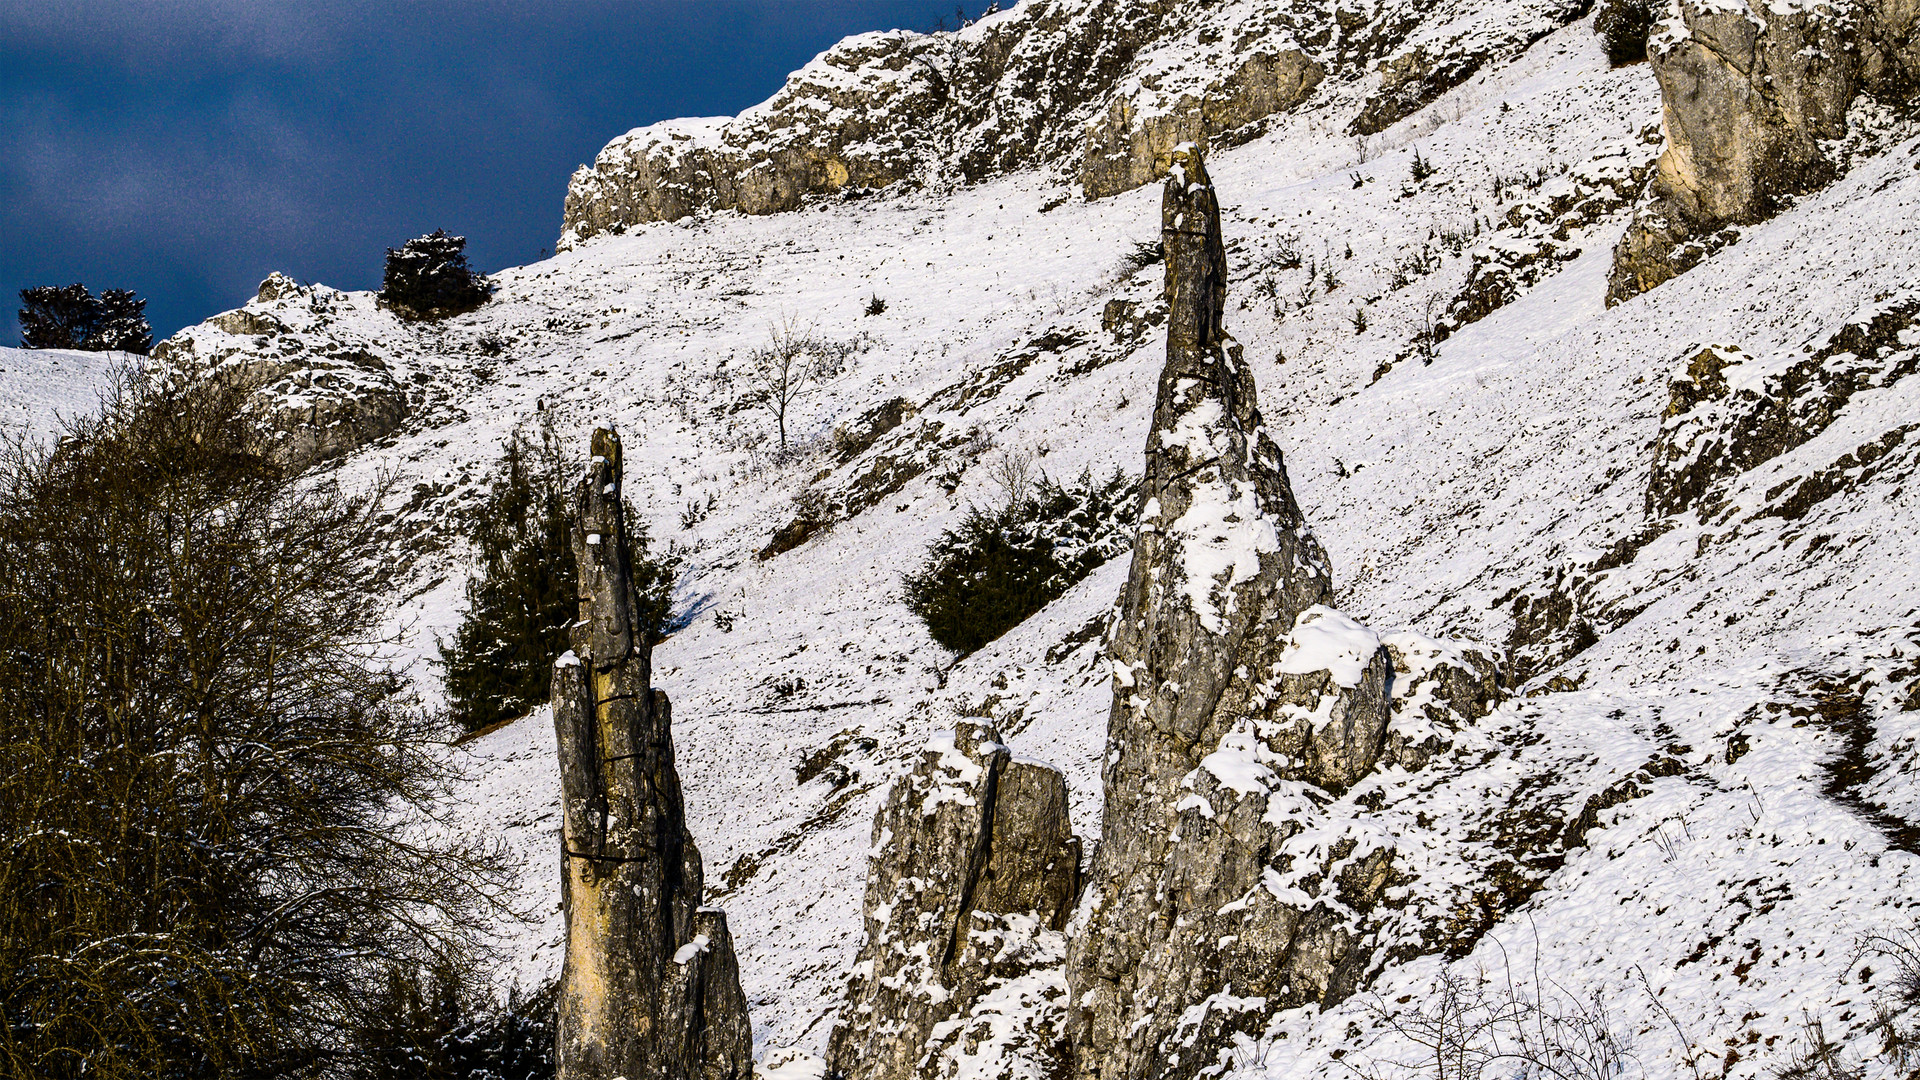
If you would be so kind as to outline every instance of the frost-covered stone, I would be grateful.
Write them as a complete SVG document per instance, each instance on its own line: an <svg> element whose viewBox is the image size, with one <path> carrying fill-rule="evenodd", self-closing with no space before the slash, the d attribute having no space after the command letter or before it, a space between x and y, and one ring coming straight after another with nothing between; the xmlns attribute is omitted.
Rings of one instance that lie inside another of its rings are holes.
<svg viewBox="0 0 1920 1080"><path fill-rule="evenodd" d="M631 620L634 608L620 491L621 453L617 434L601 428L593 436L591 466L578 487L573 549L580 576L580 620L572 630L573 649L555 664L552 697L562 785L562 893L568 937L557 1002L556 1071L561 1080L649 1077L664 1080L748 1080L752 1073L752 1034L724 912L701 906L704 866L687 826L673 753L669 699L650 685L651 648Z"/></svg>
<svg viewBox="0 0 1920 1080"><path fill-rule="evenodd" d="M397 340L405 336L391 315L375 310L370 298L318 286L302 286L277 271L262 281L254 301L182 330L154 347L152 357L159 369L218 380L243 396L259 451L291 471L338 456L395 431L409 414L409 397L395 370Z"/></svg>
<svg viewBox="0 0 1920 1080"><path fill-rule="evenodd" d="M1080 847L1070 830L1065 779L1051 766L1013 756L990 725L965 720L927 745L910 774L895 784L875 818L865 908L866 937L827 1056L829 1075L850 1080L903 1080L923 1076L1048 1077L1060 1067L1066 1005L1063 926L1078 889Z"/></svg>
<svg viewBox="0 0 1920 1080"><path fill-rule="evenodd" d="M1482 649L1401 630L1380 636L1391 660L1391 717L1379 759L1413 772L1423 768L1432 758L1451 747L1453 736L1460 728L1489 714L1507 696L1496 661Z"/></svg>
<svg viewBox="0 0 1920 1080"><path fill-rule="evenodd" d="M1320 814L1320 805L1374 768L1389 720L1389 656L1375 633L1327 607L1331 570L1292 497L1281 456L1262 428L1251 372L1222 325L1226 268L1217 201L1197 147L1176 148L1162 201L1169 339L1148 447L1139 531L1129 577L1110 631L1115 695L1109 719L1102 840L1070 944L1077 1074L1107 1080L1195 1076L1277 1010L1351 994L1365 968L1363 920L1391 879L1392 849L1356 841L1288 849Z"/></svg>
<svg viewBox="0 0 1920 1080"><path fill-rule="evenodd" d="M1609 285L1609 303L1616 303L1654 287L1697 263L1714 245L1704 239L1725 226L1751 224L1773 216L1786 198L1821 187L1836 175L1836 167L1821 144L1847 133L1847 110L1862 88L1893 99L1911 95L1916 64L1912 35L1916 6L1909 0L1864 0L1858 3L1768 3L1761 0L1679 0L1649 42L1649 57L1662 91L1667 141L1652 187L1654 198L1619 244Z"/></svg>

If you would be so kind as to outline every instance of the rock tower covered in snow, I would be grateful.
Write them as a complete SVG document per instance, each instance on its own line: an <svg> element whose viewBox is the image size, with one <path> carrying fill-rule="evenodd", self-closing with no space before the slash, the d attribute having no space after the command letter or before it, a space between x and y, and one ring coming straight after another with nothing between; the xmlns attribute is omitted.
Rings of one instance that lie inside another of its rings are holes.
<svg viewBox="0 0 1920 1080"><path fill-rule="evenodd" d="M573 549L579 572L580 613L569 652L555 664L552 695L563 791L563 890L567 943L558 1002L557 1075L564 1080L745 1080L752 1074L750 1026L724 912L702 907L702 859L686 826L673 752L668 698L650 686L651 651L644 627L637 626L620 491L621 451L617 434L602 428L592 438L592 462L578 489Z"/></svg>
<svg viewBox="0 0 1920 1080"><path fill-rule="evenodd" d="M1222 325L1226 269L1216 197L1197 147L1176 149L1162 208L1169 319L1167 354L1148 443L1139 530L1130 572L1110 633L1114 683L1104 778L1103 838L1073 927L1068 962L1078 1074L1108 1080L1193 1076L1215 1063L1237 1033L1257 1032L1274 1011L1351 993L1366 965L1357 925L1391 878L1391 851L1308 856L1286 850L1327 792L1339 794L1374 767L1388 720L1389 657L1374 633L1323 605L1332 593L1329 566L1292 495L1279 451L1262 428L1251 371Z"/></svg>
<svg viewBox="0 0 1920 1080"><path fill-rule="evenodd" d="M1066 779L1050 765L1013 756L992 726L965 720L927 744L910 773L894 785L875 819L864 914L867 934L828 1053L828 1076L840 1080L906 1080L962 1075L968 1044L982 1041L976 1025L989 1028L1016 1014L1023 1035L993 1053L1002 1075L1055 1076L1064 1063L1064 986L1057 980L1065 922L1078 888L1080 844L1070 831ZM999 990L999 1001L982 999Z"/></svg>

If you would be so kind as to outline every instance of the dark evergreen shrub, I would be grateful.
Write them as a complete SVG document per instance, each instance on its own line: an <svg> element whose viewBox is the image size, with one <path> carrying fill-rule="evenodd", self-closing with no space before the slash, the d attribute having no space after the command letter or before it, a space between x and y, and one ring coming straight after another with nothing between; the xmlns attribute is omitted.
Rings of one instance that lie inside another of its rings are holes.
<svg viewBox="0 0 1920 1080"><path fill-rule="evenodd" d="M465 730L474 731L523 714L548 700L552 661L568 648L567 629L577 618L577 573L571 548L572 478L579 470L567 460L552 429L543 426L536 439L516 429L496 468L492 487L478 515L474 538L482 571L466 585L467 614L451 642L442 642L440 663L451 716ZM637 595L637 618L657 642L667 630L681 559L670 552L653 556L645 526L629 511L629 553Z"/></svg>
<svg viewBox="0 0 1920 1080"><path fill-rule="evenodd" d="M554 1074L555 983L523 998L517 991L501 1006L468 988L452 966L444 963L426 971L389 970L384 983L376 993L374 1014L384 1019L362 1031L347 1074L353 1080L551 1080Z"/></svg>
<svg viewBox="0 0 1920 1080"><path fill-rule="evenodd" d="M1657 14L1656 6L1664 7L1664 0L1604 0L1596 20L1596 29L1605 42L1611 66L1617 67L1646 60L1648 40Z"/></svg>
<svg viewBox="0 0 1920 1080"><path fill-rule="evenodd" d="M21 290L18 317L21 330L20 347L26 349L66 349L90 351L124 351L146 354L152 345L152 331L144 316L145 301L129 290L107 289L96 298L84 284L76 283L65 287L44 286Z"/></svg>
<svg viewBox="0 0 1920 1080"><path fill-rule="evenodd" d="M972 506L958 528L945 532L930 548L922 567L905 578L905 601L938 643L963 657L991 642L1057 598L1099 566L1130 548L1138 483L1117 471L1107 481L1096 481L1090 471L1063 488L1042 475L1032 494L997 512Z"/></svg>
<svg viewBox="0 0 1920 1080"><path fill-rule="evenodd" d="M388 249L380 301L403 316L422 319L439 319L475 310L491 295L486 281L470 269L464 251L466 238L438 231L406 242L398 249Z"/></svg>

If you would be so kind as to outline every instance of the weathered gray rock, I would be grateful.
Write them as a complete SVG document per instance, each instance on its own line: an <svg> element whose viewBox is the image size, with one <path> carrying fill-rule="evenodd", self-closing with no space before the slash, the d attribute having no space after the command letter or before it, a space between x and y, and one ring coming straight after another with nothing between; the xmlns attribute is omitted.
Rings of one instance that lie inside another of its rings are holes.
<svg viewBox="0 0 1920 1080"><path fill-rule="evenodd" d="M890 1080L951 1075L1052 1076L1062 1061L1066 1000L1063 925L1077 893L1081 848L1071 833L1064 777L1049 765L1014 758L989 725L964 720L954 732L937 737L925 748L911 773L893 786L874 823L865 909L866 935L839 1023L830 1037L828 1075L846 1080Z"/></svg>
<svg viewBox="0 0 1920 1080"><path fill-rule="evenodd" d="M724 913L701 906L704 867L687 825L673 754L669 699L650 685L650 646L631 616L635 609L620 496L621 452L617 435L602 428L593 435L591 465L578 490L573 548L580 574L580 620L573 629L573 650L555 665L552 695L563 791L563 894L568 939L557 1002L556 1067L560 1079L750 1080L752 1069L750 1025Z"/></svg>
<svg viewBox="0 0 1920 1080"><path fill-rule="evenodd" d="M1326 74L1324 67L1299 49L1254 52L1222 76L1205 84L1178 89L1144 88L1132 95L1115 95L1084 131L1078 177L1088 198L1104 198L1166 176L1175 146L1188 142L1210 142L1227 146L1256 134L1251 125L1297 106L1312 94Z"/></svg>
<svg viewBox="0 0 1920 1080"><path fill-rule="evenodd" d="M1387 730L1389 656L1372 632L1322 605L1330 593L1330 567L1294 503L1280 454L1262 428L1251 372L1222 326L1226 268L1217 201L1196 147L1175 149L1162 203L1170 331L1149 445L1140 524L1130 575L1110 632L1115 692L1109 723L1102 840L1070 942L1068 970L1073 1000L1078 1075L1109 1080L1195 1076L1277 1010L1351 994L1365 969L1362 920L1392 879L1391 852L1342 842L1328 850L1292 851L1286 846L1323 803L1374 768Z"/></svg>
<svg viewBox="0 0 1920 1080"><path fill-rule="evenodd" d="M157 364L195 378L212 378L242 395L258 450L291 472L348 452L396 430L409 414L408 394L393 369L392 345L396 336L391 318L349 295L321 286L302 286L276 271L262 282L253 302L183 330L155 346L152 355Z"/></svg>
<svg viewBox="0 0 1920 1080"><path fill-rule="evenodd" d="M1829 183L1837 169L1820 144L1846 134L1846 110L1863 89L1893 100L1910 96L1919 66L1912 37L1917 5L1911 0L1860 0L1854 3L1780 5L1751 0L1731 5L1713 0L1678 0L1676 12L1649 43L1648 55L1661 87L1667 144L1652 185L1653 201L1642 211L1618 246L1607 297L1616 304L1682 273L1712 252L1712 235L1725 226L1751 224L1777 214L1783 200Z"/></svg>
<svg viewBox="0 0 1920 1080"><path fill-rule="evenodd" d="M1920 295L1891 296L1863 311L1804 356L1756 357L1731 344L1708 345L1687 359L1683 373L1669 383L1670 399L1655 446L1646 504L1648 516L1661 516L1712 504L1720 483L1799 446L1825 430L1852 397L1863 390L1890 385L1920 369L1920 349L1914 346L1915 327L1920 325Z"/></svg>

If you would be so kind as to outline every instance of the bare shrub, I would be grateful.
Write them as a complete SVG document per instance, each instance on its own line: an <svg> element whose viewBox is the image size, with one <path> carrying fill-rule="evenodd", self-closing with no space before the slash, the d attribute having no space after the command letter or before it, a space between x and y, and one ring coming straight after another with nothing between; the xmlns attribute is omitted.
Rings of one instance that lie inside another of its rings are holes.
<svg viewBox="0 0 1920 1080"><path fill-rule="evenodd" d="M868 348L871 340L864 334L843 342L820 337L812 328L788 317L770 328L768 344L747 354L745 376L749 389L744 403L766 410L776 421L779 450L784 454L788 444L788 421L795 405L823 383L843 373L851 356Z"/></svg>
<svg viewBox="0 0 1920 1080"><path fill-rule="evenodd" d="M1449 970L1441 978L1433 993L1411 1013L1395 1011L1377 997L1367 1005L1371 1014L1421 1050L1420 1055L1403 1060L1376 1060L1351 1067L1366 1080L1413 1076L1442 1080L1501 1080L1514 1075L1551 1080L1612 1080L1621 1073L1628 1052L1625 1036L1616 1031L1599 992L1583 998L1542 980L1536 971L1530 980L1515 984L1510 969L1502 979L1493 979L1484 971L1470 978Z"/></svg>

